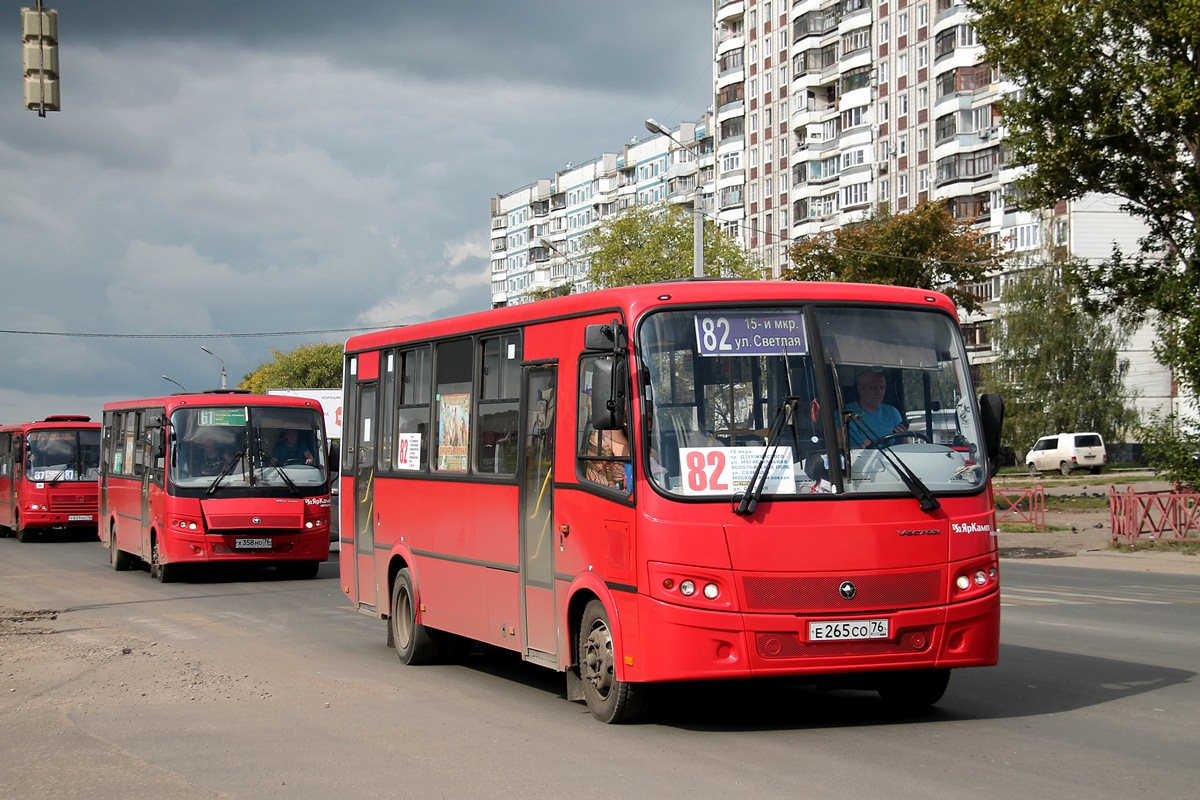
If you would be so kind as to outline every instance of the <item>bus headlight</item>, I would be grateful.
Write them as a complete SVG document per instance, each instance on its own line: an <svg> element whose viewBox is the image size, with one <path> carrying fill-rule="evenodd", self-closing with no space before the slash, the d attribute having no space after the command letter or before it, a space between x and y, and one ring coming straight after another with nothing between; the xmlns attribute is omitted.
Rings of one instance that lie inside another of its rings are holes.
<svg viewBox="0 0 1200 800"><path fill-rule="evenodd" d="M690 597L695 593L695 585L693 581L689 580L685 580L680 583L679 591L682 595Z"/></svg>

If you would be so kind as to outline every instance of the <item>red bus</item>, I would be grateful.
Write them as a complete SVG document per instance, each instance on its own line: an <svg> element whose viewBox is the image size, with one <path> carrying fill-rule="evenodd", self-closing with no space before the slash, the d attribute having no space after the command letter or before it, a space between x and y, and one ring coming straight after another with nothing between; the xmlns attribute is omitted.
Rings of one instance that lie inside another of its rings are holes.
<svg viewBox="0 0 1200 800"><path fill-rule="evenodd" d="M95 529L97 524L97 478L99 473L100 423L90 422L89 416L71 415L53 415L39 421L0 427L0 530L13 530L20 542L26 542L40 532L54 530Z"/></svg>
<svg viewBox="0 0 1200 800"><path fill-rule="evenodd" d="M109 403L104 406L100 477L100 538L109 548L112 568L125 571L140 561L148 565L151 575L164 583L174 579L181 569L194 565L247 562L273 566L290 577L313 578L329 552L330 483L322 409L317 401L294 397L254 395L234 389Z"/></svg>
<svg viewBox="0 0 1200 800"><path fill-rule="evenodd" d="M802 682L868 688L899 708L924 707L941 699L952 668L993 665L998 657L1000 607L996 528L990 483L1004 407L998 395L975 397L954 306L936 292L874 285L709 280L676 282L592 292L352 337L346 344L340 567L344 590L359 611L388 620L388 641L408 665L460 653L473 640L519 652L522 658L566 673L568 698L583 701L605 723L636 719L656 682L790 676ZM939 442L903 423L919 412L929 432L943 410L953 410L954 435Z"/></svg>

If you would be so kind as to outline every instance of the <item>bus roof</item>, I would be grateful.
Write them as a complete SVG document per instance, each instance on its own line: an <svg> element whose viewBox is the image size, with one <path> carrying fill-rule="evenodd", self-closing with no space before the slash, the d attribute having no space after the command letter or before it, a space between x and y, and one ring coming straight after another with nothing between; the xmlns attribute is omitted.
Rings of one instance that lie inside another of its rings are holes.
<svg viewBox="0 0 1200 800"><path fill-rule="evenodd" d="M369 350L400 340L420 340L475 331L515 326L541 319L563 318L612 310L625 309L636 315L669 299L673 304L752 303L772 302L811 303L833 302L935 306L954 316L956 308L947 296L939 292L918 288L854 283L776 281L692 278L634 286L605 289L536 301L532 303L500 308L358 335L346 340L346 352Z"/></svg>
<svg viewBox="0 0 1200 800"><path fill-rule="evenodd" d="M226 391L181 393L155 397L107 402L103 407L104 411L149 407L162 407L169 411L181 406L198 407L262 406L309 407L320 411L320 404L316 401L300 397L285 395L265 395L239 391Z"/></svg>

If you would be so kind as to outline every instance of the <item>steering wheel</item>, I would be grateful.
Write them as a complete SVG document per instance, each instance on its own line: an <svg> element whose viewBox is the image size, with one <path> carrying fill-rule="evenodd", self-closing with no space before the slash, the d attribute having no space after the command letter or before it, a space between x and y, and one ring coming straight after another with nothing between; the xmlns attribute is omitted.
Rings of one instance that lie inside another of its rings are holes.
<svg viewBox="0 0 1200 800"><path fill-rule="evenodd" d="M932 440L925 434L920 432L905 430L906 431L893 432L872 441L867 447L872 448L879 449L893 439L898 440L909 437L920 439L928 443L932 444Z"/></svg>

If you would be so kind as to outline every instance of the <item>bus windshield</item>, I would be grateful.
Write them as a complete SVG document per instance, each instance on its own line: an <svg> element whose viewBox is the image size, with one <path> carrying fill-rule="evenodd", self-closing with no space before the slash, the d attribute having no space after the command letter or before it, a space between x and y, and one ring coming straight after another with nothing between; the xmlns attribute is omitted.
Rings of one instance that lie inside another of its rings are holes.
<svg viewBox="0 0 1200 800"><path fill-rule="evenodd" d="M30 480L51 482L70 481L95 481L99 477L100 431L96 429L79 430L42 430L30 431L27 437L27 475Z"/></svg>
<svg viewBox="0 0 1200 800"><path fill-rule="evenodd" d="M182 487L221 489L272 486L292 488L319 486L327 480L326 448L322 432L320 412L314 409L269 406L186 407L175 410L170 416L171 440L170 474L173 484Z"/></svg>
<svg viewBox="0 0 1200 800"><path fill-rule="evenodd" d="M650 479L661 491L686 497L730 500L748 490L777 500L817 496L909 493L918 495L976 492L986 481L987 469L965 352L954 319L941 312L878 307L811 306L668 310L650 315L637 331L640 373L649 377L646 389Z"/></svg>

